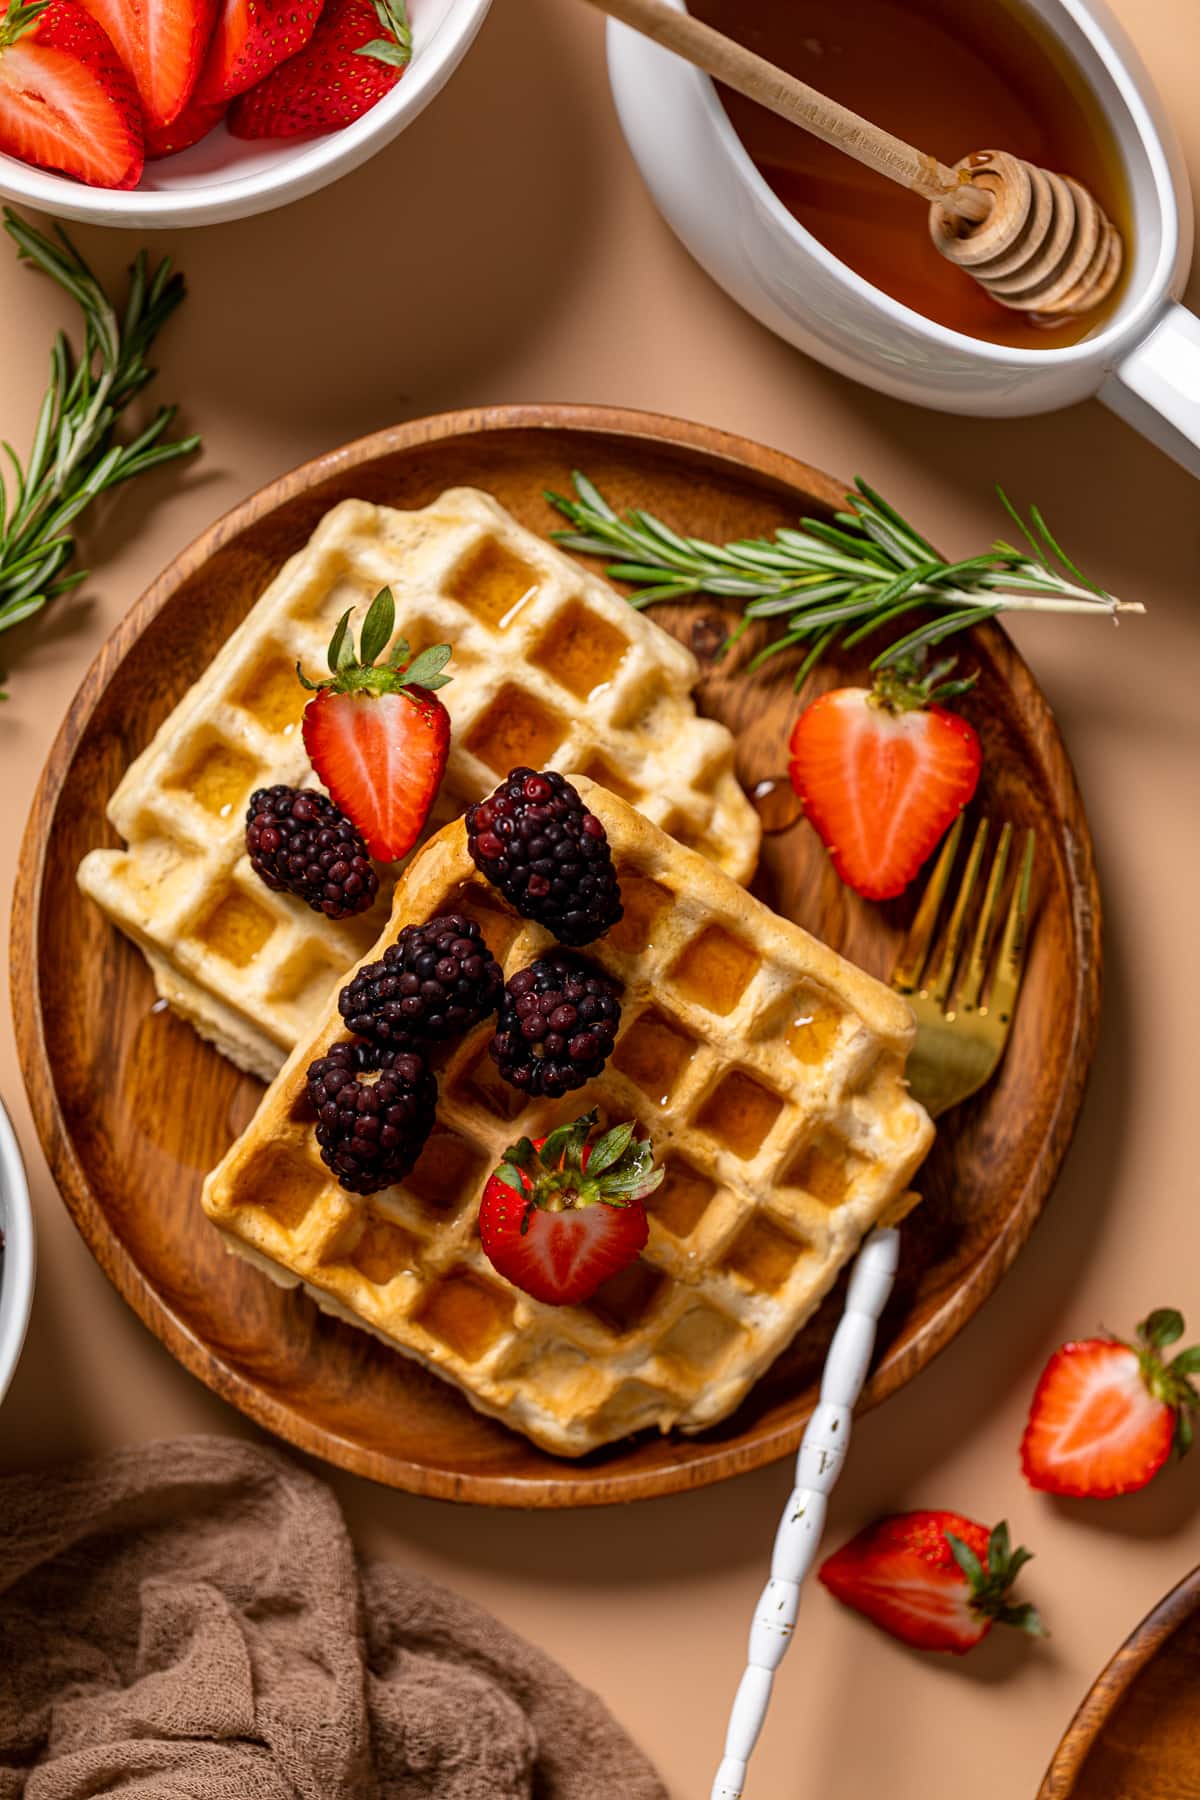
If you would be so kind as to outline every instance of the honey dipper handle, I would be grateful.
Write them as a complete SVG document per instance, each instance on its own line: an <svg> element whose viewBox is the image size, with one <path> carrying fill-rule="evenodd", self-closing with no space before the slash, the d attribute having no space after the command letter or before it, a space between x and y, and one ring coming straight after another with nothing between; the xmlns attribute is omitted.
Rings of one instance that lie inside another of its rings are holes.
<svg viewBox="0 0 1200 1800"><path fill-rule="evenodd" d="M893 1227L878 1227L867 1237L852 1269L844 1312L827 1354L818 1403L805 1430L797 1458L795 1486L784 1509L774 1544L770 1576L752 1619L747 1664L733 1703L723 1757L712 1786L710 1800L740 1800L745 1788L747 1766L767 1712L775 1671L790 1643L799 1608L801 1582L816 1558L822 1534L828 1497L838 1478L848 1447L854 1407L864 1383L874 1347L878 1321L892 1291L899 1258L899 1232Z"/></svg>
<svg viewBox="0 0 1200 1800"><path fill-rule="evenodd" d="M643 34L720 81L906 188L968 220L980 220L988 215L992 198L943 163L896 137L665 0L587 0L597 9Z"/></svg>

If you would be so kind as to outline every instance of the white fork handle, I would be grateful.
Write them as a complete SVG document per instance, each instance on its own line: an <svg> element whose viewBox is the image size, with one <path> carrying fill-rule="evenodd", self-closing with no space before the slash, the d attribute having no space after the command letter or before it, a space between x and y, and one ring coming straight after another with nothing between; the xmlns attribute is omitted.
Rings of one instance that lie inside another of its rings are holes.
<svg viewBox="0 0 1200 1800"><path fill-rule="evenodd" d="M766 1716L776 1669L787 1651L798 1612L801 1584L815 1558L823 1532L827 1499L835 1484L847 1453L853 1408L861 1392L873 1352L878 1322L892 1289L899 1259L899 1231L880 1227L866 1239L852 1271L845 1308L829 1350L823 1371L819 1402L807 1426L797 1455L796 1484L785 1508L775 1540L770 1577L752 1618L747 1665L732 1706L723 1757L711 1789L711 1800L741 1800L748 1763Z"/></svg>

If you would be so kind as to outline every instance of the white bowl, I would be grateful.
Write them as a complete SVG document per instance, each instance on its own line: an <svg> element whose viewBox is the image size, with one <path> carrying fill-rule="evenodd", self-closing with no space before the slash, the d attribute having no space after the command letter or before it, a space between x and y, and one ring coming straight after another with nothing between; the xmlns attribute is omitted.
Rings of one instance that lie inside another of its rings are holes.
<svg viewBox="0 0 1200 1800"><path fill-rule="evenodd" d="M1101 0L1023 0L1024 7L1057 39L1105 111L1125 164L1135 215L1133 258L1125 291L1112 318L1079 343L1059 348L1020 348L977 340L933 322L868 283L808 232L775 195L736 133L709 77L614 19L608 23L609 71L618 114L628 144L659 210L700 264L748 311L789 342L844 374L910 403L983 417L1034 414L1075 403L1094 393L1200 477L1200 319L1178 303L1191 263L1193 209L1184 157L1163 106L1130 43Z"/></svg>
<svg viewBox="0 0 1200 1800"><path fill-rule="evenodd" d="M136 228L210 224L264 212L311 193L365 162L409 124L441 89L467 51L489 9L490 0L410 0L414 57L395 87L367 113L347 127L313 140L245 142L234 139L222 124L189 151L147 164L140 186L127 192L91 187L0 154L0 195L58 217L98 224Z"/></svg>
<svg viewBox="0 0 1200 1800"><path fill-rule="evenodd" d="M0 1102L0 1226L4 1239L3 1261L0 1265L0 1401L4 1396L21 1353L31 1307L35 1268L35 1243L33 1219L21 1153L7 1113Z"/></svg>

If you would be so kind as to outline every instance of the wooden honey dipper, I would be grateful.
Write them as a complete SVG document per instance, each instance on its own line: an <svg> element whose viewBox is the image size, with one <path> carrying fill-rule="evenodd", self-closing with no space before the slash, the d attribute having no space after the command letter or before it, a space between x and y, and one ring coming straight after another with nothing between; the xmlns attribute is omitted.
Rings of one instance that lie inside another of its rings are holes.
<svg viewBox="0 0 1200 1800"><path fill-rule="evenodd" d="M597 9L640 32L721 82L930 201L929 232L938 251L973 277L993 299L1007 307L1046 316L1078 315L1098 306L1114 288L1123 264L1122 238L1093 196L1077 180L1042 169L1002 150L974 151L952 168L889 133L706 24L662 0L589 0Z"/></svg>

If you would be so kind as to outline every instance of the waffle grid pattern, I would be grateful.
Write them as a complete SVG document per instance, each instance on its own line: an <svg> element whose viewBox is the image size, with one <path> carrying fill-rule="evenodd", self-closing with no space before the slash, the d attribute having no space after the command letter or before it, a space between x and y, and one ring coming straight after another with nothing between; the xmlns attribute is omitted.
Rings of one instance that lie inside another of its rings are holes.
<svg viewBox="0 0 1200 1800"><path fill-rule="evenodd" d="M81 864L80 884L146 952L162 994L239 1065L270 1080L295 1042L309 1031L333 985L376 938L387 917L388 892L365 918L333 924L258 881L244 853L244 811L254 787L313 781L298 726L306 699L294 666L323 672L325 649L337 616L352 606L358 623L380 585L392 585L401 632L417 650L441 640L454 644L453 681L442 693L453 723L453 746L431 830L492 790L514 765L549 766L598 779L741 881L750 879L760 842L759 821L733 775L734 740L724 725L697 717L690 695L700 671L689 651L627 604L613 589L528 531L483 492L457 488L421 511L403 512L348 500L329 512L304 550L290 560L126 774L109 805L109 818L128 848L92 851Z"/></svg>
<svg viewBox="0 0 1200 1800"><path fill-rule="evenodd" d="M492 1026L480 1026L442 1061L437 1130L406 1183L363 1201L340 1190L320 1163L302 1080L308 1061L343 1031L334 1004L270 1089L256 1118L205 1186L205 1209L231 1242L284 1280L303 1282L317 1300L457 1383L472 1401L558 1454L576 1455L648 1426L697 1430L724 1418L815 1309L867 1230L894 1207L932 1140L932 1126L903 1083L912 1016L898 997L789 924L615 798L581 783L612 843L626 906L625 920L587 953L623 984L623 1025L609 1068L585 1089L558 1102L530 1102L503 1083L486 1053ZM669 1178L648 1203L652 1228L644 1255L581 1308L546 1308L502 1281L484 1258L475 1223L481 1186L508 1143L596 1105L604 1122L634 1116L648 1131ZM518 919L472 869L461 822L434 839L399 886L387 940L405 925L454 908L475 917L508 976L551 945L544 930Z"/></svg>

